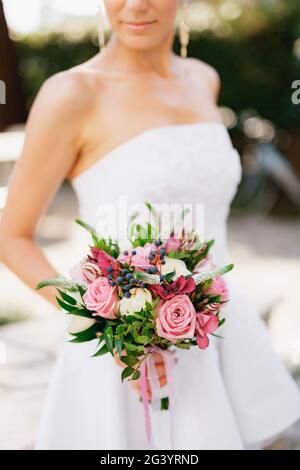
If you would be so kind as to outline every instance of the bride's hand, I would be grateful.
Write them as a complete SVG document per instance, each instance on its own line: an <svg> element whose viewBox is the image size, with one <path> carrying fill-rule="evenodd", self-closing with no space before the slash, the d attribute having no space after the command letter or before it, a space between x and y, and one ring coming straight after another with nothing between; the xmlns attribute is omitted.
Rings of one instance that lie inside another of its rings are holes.
<svg viewBox="0 0 300 470"><path fill-rule="evenodd" d="M166 375L166 371L162 355L159 353L155 352L154 351L153 356L155 363L156 370L158 375L160 387L161 387L165 386L167 382ZM130 381L131 386L141 395L140 379L136 380ZM152 396L150 384L148 377L148 369L146 364L147 384L148 399L152 400ZM124 368L126 366L121 362L116 353L115 357L115 360L118 365Z"/></svg>

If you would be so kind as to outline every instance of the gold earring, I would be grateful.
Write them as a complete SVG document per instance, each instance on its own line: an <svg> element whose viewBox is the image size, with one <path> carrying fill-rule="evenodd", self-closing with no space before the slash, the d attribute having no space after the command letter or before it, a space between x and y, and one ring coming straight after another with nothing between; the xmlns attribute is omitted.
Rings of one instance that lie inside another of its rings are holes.
<svg viewBox="0 0 300 470"><path fill-rule="evenodd" d="M181 13L179 23L179 33L180 43L181 47L180 52L181 57L186 58L187 56L187 47L189 43L190 34L189 17L189 9L188 0L183 0L181 6Z"/></svg>
<svg viewBox="0 0 300 470"><path fill-rule="evenodd" d="M105 25L104 16L102 12L101 6L99 6L97 16L97 20L98 38L100 50L101 51L105 49Z"/></svg>

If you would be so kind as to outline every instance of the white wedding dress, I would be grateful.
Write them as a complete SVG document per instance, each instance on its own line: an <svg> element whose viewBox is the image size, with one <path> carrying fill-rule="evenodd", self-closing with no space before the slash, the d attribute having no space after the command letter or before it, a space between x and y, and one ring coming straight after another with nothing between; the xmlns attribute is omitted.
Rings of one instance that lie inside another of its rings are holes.
<svg viewBox="0 0 300 470"><path fill-rule="evenodd" d="M230 272L225 275L230 291L230 301L226 309L227 320L220 330L223 339L210 336L210 347L203 351L195 347L189 350L178 350L174 381L175 405L173 416L173 432L175 449L246 449L271 438L297 421L300 416L300 395L297 387L286 368L273 351L269 334L250 298L236 283ZM204 239L216 239L211 251L218 266L231 262L227 246L227 219L231 203L241 179L241 165L239 155L233 147L227 129L220 123L197 122L184 124L174 124L151 128L119 145L71 181L79 201L79 216L93 226L97 226L97 209L100 204L118 205L120 196L126 196L129 203L142 203L146 200L155 203L204 204ZM66 343L61 351L54 370L44 408L35 449L148 449L143 407L137 394L126 380L122 384L120 378L121 369L109 355L93 358L89 357L95 352L96 342L78 344ZM157 449L171 449L169 412L151 409L154 438ZM237 277L239 267L235 266L234 270ZM82 258L82 253L78 253L78 260Z"/></svg>

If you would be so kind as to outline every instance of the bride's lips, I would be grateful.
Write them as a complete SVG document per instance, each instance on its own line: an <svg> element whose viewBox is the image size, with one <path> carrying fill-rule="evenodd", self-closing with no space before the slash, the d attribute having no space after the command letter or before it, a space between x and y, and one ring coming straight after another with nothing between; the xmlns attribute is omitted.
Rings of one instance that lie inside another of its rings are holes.
<svg viewBox="0 0 300 470"><path fill-rule="evenodd" d="M128 22L122 21L121 23L126 27L133 31L143 31L147 29L157 22L156 21L152 21L136 22Z"/></svg>

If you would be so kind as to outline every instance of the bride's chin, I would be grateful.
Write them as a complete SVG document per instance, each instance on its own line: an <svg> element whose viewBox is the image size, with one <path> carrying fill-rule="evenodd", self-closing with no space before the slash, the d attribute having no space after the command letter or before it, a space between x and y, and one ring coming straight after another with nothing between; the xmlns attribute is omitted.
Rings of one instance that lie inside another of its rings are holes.
<svg viewBox="0 0 300 470"><path fill-rule="evenodd" d="M119 36L119 40L128 48L137 51L146 53L157 47L157 38L152 37L154 38L132 35L128 35L124 36Z"/></svg>

